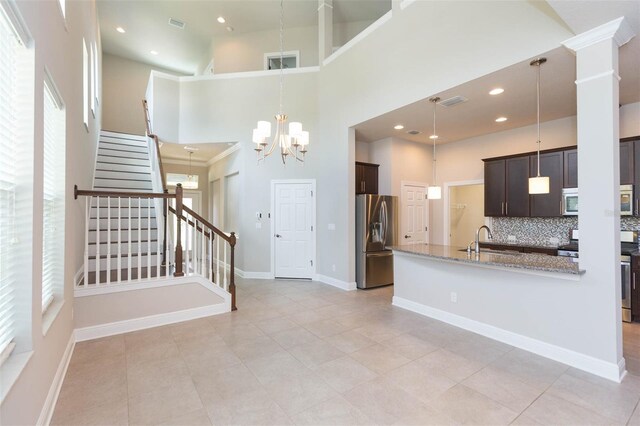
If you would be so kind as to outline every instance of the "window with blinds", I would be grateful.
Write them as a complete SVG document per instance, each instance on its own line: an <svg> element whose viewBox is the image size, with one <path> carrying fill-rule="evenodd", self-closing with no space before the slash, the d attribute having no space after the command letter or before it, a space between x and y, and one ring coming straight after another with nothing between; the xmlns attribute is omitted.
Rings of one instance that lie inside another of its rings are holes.
<svg viewBox="0 0 640 426"><path fill-rule="evenodd" d="M17 79L18 75L17 58L19 49L23 48L20 44L7 19L0 9L0 100L0 153L0 217L0 364L8 357L13 347L14 331L15 302L14 293L16 289L17 274L13 267L16 239L16 147L18 143L18 119L14 105L18 100Z"/></svg>
<svg viewBox="0 0 640 426"><path fill-rule="evenodd" d="M65 123L66 117L60 97L49 77L44 86L44 142L43 187L43 268L42 291L42 309L44 313L54 299L55 295L61 296L64 288L64 252L65 174L65 157L66 147Z"/></svg>

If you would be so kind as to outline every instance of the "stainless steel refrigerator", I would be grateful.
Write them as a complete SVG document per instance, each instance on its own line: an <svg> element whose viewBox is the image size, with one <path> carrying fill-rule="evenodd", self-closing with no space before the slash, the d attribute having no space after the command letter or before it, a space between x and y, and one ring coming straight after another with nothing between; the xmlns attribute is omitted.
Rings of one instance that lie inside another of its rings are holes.
<svg viewBox="0 0 640 426"><path fill-rule="evenodd" d="M363 289L393 284L393 254L387 247L396 244L398 229L398 201L396 196L365 195L357 195L356 200L356 277L357 287Z"/></svg>

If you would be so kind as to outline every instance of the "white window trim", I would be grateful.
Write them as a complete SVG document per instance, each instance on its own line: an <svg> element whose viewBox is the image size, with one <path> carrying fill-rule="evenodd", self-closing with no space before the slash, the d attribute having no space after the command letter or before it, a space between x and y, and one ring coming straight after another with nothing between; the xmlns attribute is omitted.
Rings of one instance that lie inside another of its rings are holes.
<svg viewBox="0 0 640 426"><path fill-rule="evenodd" d="M90 70L89 65L89 55L86 41L83 37L82 43L83 47L82 56L83 54L82 73L82 80L83 108L82 112L83 114L83 122L85 126L87 133L89 132L89 76L88 74Z"/></svg>
<svg viewBox="0 0 640 426"><path fill-rule="evenodd" d="M292 51L284 51L282 54L283 58L292 57L296 58L296 68L300 68L300 50L294 50ZM264 54L264 70L273 71L277 70L269 70L269 59L274 58L280 58L280 52L271 52Z"/></svg>
<svg viewBox="0 0 640 426"><path fill-rule="evenodd" d="M99 104L99 79L98 66L99 62L98 57L98 50L96 42L93 43L94 51L94 62L93 67L94 71L95 91L94 96L95 94L95 101L96 109Z"/></svg>
<svg viewBox="0 0 640 426"><path fill-rule="evenodd" d="M95 67L95 56L96 54L93 42L92 44L91 42L89 50L89 77L90 81L89 83L90 95L89 93L90 101L90 110L94 120L96 116L96 92Z"/></svg>

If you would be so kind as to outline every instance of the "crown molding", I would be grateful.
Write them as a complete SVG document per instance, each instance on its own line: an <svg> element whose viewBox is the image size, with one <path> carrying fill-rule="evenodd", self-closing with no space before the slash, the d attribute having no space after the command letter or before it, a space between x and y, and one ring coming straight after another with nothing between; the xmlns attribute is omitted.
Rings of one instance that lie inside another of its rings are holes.
<svg viewBox="0 0 640 426"><path fill-rule="evenodd" d="M186 165L188 166L189 164L189 160L185 160L170 158L162 158L163 165L164 164ZM207 163L202 161L191 161L191 165L195 167L207 167Z"/></svg>
<svg viewBox="0 0 640 426"><path fill-rule="evenodd" d="M205 165L210 166L237 151L242 147L240 143L238 143L240 142L236 143L232 146L221 153L210 159Z"/></svg>
<svg viewBox="0 0 640 426"><path fill-rule="evenodd" d="M632 39L635 35L627 19L623 16L575 36L561 43L574 53L584 48L608 39L613 39L619 47L625 44Z"/></svg>

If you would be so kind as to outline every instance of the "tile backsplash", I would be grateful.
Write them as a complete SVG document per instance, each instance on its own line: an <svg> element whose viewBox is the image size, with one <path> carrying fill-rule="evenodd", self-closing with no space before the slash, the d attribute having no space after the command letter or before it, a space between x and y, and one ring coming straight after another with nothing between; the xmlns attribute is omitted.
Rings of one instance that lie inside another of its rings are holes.
<svg viewBox="0 0 640 426"><path fill-rule="evenodd" d="M496 217L492 218L491 229L494 237L493 241L500 243L514 242L509 240L509 236L515 237L515 243L547 246L556 244L560 245L569 243L569 230L578 228L578 220L577 216L569 216L571 217L551 218L528 218ZM640 231L640 217L625 216L621 218L621 230L636 230ZM552 242L552 238L558 238L558 243Z"/></svg>

